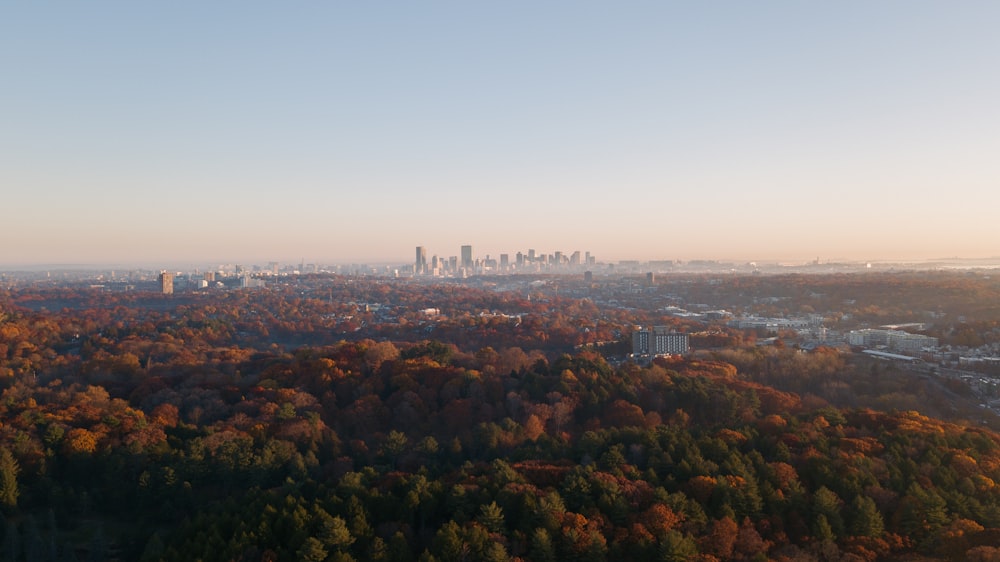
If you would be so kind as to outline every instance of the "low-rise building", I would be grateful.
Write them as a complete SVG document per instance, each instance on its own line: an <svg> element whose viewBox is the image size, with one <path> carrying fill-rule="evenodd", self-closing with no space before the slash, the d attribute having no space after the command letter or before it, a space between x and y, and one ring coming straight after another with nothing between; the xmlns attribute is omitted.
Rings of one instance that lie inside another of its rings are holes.
<svg viewBox="0 0 1000 562"><path fill-rule="evenodd" d="M916 353L930 347L938 347L938 338L896 330L872 329L863 329L849 332L847 336L847 343L853 346L873 348L874 347L885 347L896 351Z"/></svg>

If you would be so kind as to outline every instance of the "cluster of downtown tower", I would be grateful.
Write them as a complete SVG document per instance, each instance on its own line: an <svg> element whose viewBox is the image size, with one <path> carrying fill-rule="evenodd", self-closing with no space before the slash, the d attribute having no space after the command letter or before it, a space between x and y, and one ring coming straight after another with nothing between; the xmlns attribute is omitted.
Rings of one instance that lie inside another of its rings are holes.
<svg viewBox="0 0 1000 562"><path fill-rule="evenodd" d="M558 269L574 269L596 265L596 258L588 251L582 257L580 251L575 251L568 255L558 250L552 254L538 253L532 248L525 253L518 251L515 255L514 262L510 261L510 255L506 253L499 254L499 259L492 258L488 255L483 258L474 257L472 245L462 245L459 256L451 256L446 259L435 255L428 260L427 251L424 246L417 246L415 250L415 259L412 272L414 275L429 276L464 276L487 273L495 273L526 272Z"/></svg>

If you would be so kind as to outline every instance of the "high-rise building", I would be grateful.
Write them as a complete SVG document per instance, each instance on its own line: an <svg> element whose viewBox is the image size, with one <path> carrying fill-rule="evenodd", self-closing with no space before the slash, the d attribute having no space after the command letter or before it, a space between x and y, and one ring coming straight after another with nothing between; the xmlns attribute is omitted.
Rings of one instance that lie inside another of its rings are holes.
<svg viewBox="0 0 1000 562"><path fill-rule="evenodd" d="M569 260L569 264L572 266L576 266L580 265L581 253L577 250L572 253Z"/></svg>
<svg viewBox="0 0 1000 562"><path fill-rule="evenodd" d="M587 283L592 283L593 281L593 272L588 270L584 272L584 281Z"/></svg>
<svg viewBox="0 0 1000 562"><path fill-rule="evenodd" d="M473 260L472 247L471 245L462 245L461 248L461 265L463 268L467 268L471 269L474 264Z"/></svg>
<svg viewBox="0 0 1000 562"><path fill-rule="evenodd" d="M505 271L509 269L509 254L503 253L500 255L500 259L499 266L501 270Z"/></svg>
<svg viewBox="0 0 1000 562"><path fill-rule="evenodd" d="M162 271L159 276L160 289L162 294L172 294L174 290L174 274L166 271Z"/></svg>
<svg viewBox="0 0 1000 562"><path fill-rule="evenodd" d="M426 248L422 246L416 246L416 253L414 273L418 275L425 274L427 271L427 255Z"/></svg>

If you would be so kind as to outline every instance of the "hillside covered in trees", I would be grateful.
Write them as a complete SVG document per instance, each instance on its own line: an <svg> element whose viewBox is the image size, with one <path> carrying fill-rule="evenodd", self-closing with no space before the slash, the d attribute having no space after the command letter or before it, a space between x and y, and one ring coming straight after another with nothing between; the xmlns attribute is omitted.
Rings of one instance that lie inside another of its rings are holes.
<svg viewBox="0 0 1000 562"><path fill-rule="evenodd" d="M346 284L310 295L290 289L177 297L91 293L84 290L8 291L0 302L0 501L5 517L0 557L9 560L134 560L157 561L763 560L996 559L1000 533L1000 435L969 423L936 420L912 410L850 405L812 393L826 368L830 378L851 367L827 349L797 368L803 354L736 350L654 361L647 366L614 362L579 344L613 339L649 317L645 312L600 309L591 302L563 297L543 299L463 287L397 289L386 284ZM796 369L803 371L803 395L793 391ZM441 318L426 319L419 310L439 306ZM768 360L769 369L754 367L758 357Z"/></svg>

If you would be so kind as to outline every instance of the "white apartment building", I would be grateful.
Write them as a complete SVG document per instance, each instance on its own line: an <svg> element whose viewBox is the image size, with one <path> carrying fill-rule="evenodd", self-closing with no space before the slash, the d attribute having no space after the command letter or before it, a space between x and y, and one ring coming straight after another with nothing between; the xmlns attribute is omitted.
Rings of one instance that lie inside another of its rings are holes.
<svg viewBox="0 0 1000 562"><path fill-rule="evenodd" d="M919 352L925 348L938 346L938 338L896 330L865 329L852 331L847 334L848 345L872 348L883 346L896 351L909 352Z"/></svg>

